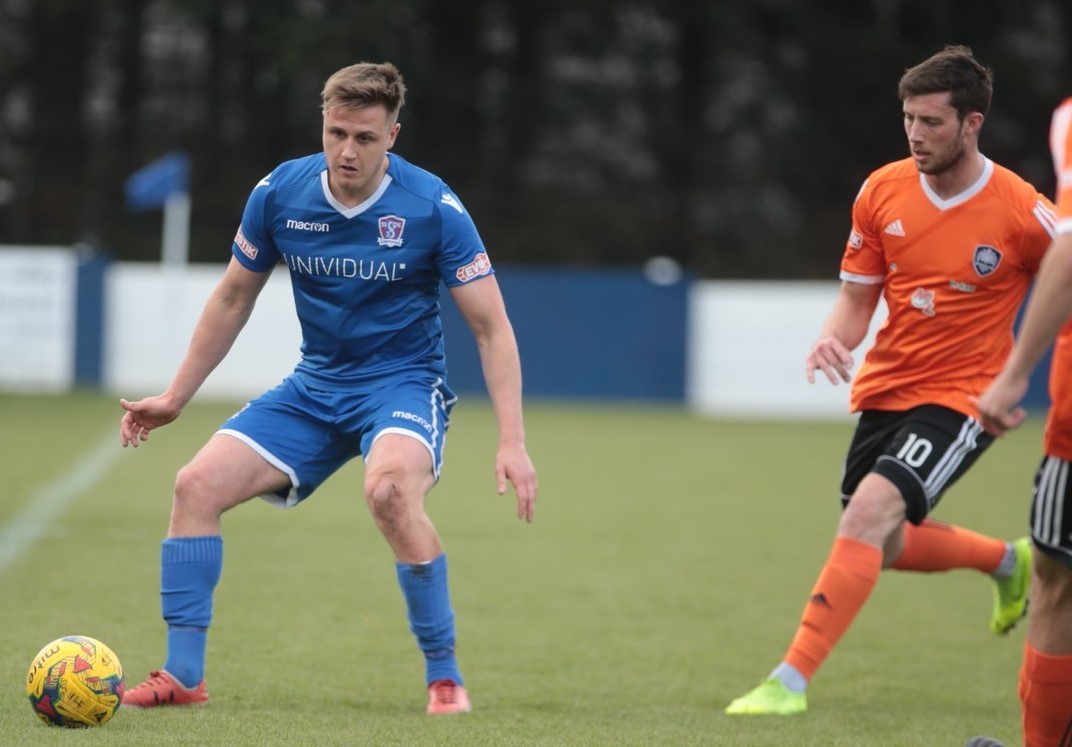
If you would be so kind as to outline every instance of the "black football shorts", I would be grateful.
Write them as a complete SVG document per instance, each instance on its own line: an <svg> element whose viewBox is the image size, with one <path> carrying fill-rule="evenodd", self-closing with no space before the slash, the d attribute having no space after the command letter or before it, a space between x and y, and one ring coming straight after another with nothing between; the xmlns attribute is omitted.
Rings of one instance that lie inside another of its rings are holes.
<svg viewBox="0 0 1072 747"><path fill-rule="evenodd" d="M993 441L993 437L986 433L977 420L949 408L936 405L923 405L904 411L884 411L868 410L861 413L845 462L841 489L843 506L848 504L862 479L872 471L884 476L897 486L906 504L906 517L914 524L919 524L935 506L943 494L975 461Z"/></svg>
<svg viewBox="0 0 1072 747"><path fill-rule="evenodd" d="M1061 561L1072 568L1072 482L1069 462L1054 456L1045 456L1035 473L1034 493L1030 513L1030 525L1032 540L1041 551Z"/></svg>

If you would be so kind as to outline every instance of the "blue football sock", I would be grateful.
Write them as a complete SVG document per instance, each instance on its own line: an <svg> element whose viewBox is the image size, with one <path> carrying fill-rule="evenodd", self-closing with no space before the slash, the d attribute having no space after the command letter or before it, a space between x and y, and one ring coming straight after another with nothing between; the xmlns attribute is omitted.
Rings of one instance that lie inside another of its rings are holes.
<svg viewBox="0 0 1072 747"><path fill-rule="evenodd" d="M206 640L212 616L213 592L221 574L223 545L220 536L170 538L163 541L161 549L161 599L163 616L168 625L167 644L167 659L163 668L187 687L196 687L204 677Z"/></svg>
<svg viewBox="0 0 1072 747"><path fill-rule="evenodd" d="M447 576L447 563L445 554L428 563L412 564L396 563L398 580L406 601L411 630L417 638L418 646L425 655L427 684L442 679L450 679L459 684L463 684L454 653L455 639L454 614L450 603Z"/></svg>

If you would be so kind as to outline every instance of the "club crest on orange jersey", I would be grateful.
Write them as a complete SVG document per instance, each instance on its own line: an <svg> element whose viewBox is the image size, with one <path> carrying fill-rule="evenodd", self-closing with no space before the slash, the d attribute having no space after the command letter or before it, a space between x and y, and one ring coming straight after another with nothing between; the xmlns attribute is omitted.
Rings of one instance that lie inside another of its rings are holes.
<svg viewBox="0 0 1072 747"><path fill-rule="evenodd" d="M979 276L984 277L993 273L998 267L1002 258L1001 252L994 247L987 245L977 245L974 250L972 260L972 264L975 271Z"/></svg>
<svg viewBox="0 0 1072 747"><path fill-rule="evenodd" d="M389 247L398 247L402 246L403 240L402 236L405 224L405 219L394 215L379 217L378 222L379 237L377 240L378 245Z"/></svg>

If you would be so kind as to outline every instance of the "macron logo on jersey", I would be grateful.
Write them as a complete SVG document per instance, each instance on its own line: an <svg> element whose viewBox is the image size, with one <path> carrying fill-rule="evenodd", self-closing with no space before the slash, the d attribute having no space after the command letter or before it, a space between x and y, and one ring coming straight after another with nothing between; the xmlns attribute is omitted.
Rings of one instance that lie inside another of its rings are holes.
<svg viewBox="0 0 1072 747"><path fill-rule="evenodd" d="M328 223L301 221L290 219L286 220L286 228L291 229L316 232L330 232L330 226Z"/></svg>
<svg viewBox="0 0 1072 747"><path fill-rule="evenodd" d="M481 252L469 263L459 268L456 272L456 276L458 280L464 283L481 276L487 275L491 270L491 264L487 253Z"/></svg>
<svg viewBox="0 0 1072 747"><path fill-rule="evenodd" d="M252 260L255 260L260 250L245 237L240 226L235 237L234 242L244 254Z"/></svg>
<svg viewBox="0 0 1072 747"><path fill-rule="evenodd" d="M455 196L449 193L444 193L441 197L441 202L453 208L461 214L465 212L463 208Z"/></svg>
<svg viewBox="0 0 1072 747"><path fill-rule="evenodd" d="M901 220L897 219L887 225L884 230L884 233L893 236L900 237L904 237L906 236Z"/></svg>

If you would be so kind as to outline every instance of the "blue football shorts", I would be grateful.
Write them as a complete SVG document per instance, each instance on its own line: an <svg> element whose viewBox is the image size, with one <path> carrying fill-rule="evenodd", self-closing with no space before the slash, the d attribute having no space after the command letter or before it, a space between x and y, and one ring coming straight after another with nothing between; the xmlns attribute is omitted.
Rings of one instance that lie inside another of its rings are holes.
<svg viewBox="0 0 1072 747"><path fill-rule="evenodd" d="M450 412L457 398L440 377L403 377L381 380L366 388L348 391L326 391L313 388L296 375L290 375L276 387L250 402L223 424L217 432L238 438L290 478L291 487L261 497L270 503L282 507L290 507L302 501L351 458L367 454L377 438L388 433L407 435L423 443L430 454L435 480L439 477Z"/></svg>

